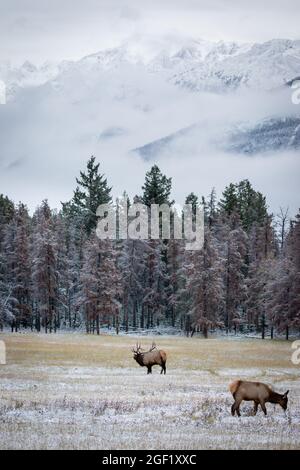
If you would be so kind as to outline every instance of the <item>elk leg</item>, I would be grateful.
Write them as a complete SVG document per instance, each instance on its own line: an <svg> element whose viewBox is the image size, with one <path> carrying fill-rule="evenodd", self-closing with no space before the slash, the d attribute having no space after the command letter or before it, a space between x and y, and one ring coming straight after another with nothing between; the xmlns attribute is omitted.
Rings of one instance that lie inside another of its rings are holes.
<svg viewBox="0 0 300 470"><path fill-rule="evenodd" d="M147 374L152 374L152 370L151 367L152 366L148 367L148 371Z"/></svg>
<svg viewBox="0 0 300 470"><path fill-rule="evenodd" d="M263 401L260 401L260 405L265 415L267 415L267 412L265 404Z"/></svg>
<svg viewBox="0 0 300 470"><path fill-rule="evenodd" d="M166 374L166 367L164 362L161 367L162 367L161 370L161 375L164 371L164 374Z"/></svg>
<svg viewBox="0 0 300 470"><path fill-rule="evenodd" d="M231 413L233 417L235 414L235 402L234 402L231 407Z"/></svg>
<svg viewBox="0 0 300 470"><path fill-rule="evenodd" d="M254 411L253 409L254 417L257 413L258 407L259 402L255 401L254 404Z"/></svg>
<svg viewBox="0 0 300 470"><path fill-rule="evenodd" d="M234 412L235 410L239 418L240 416L240 410L239 408L242 401L242 399L236 399L235 403L234 404Z"/></svg>

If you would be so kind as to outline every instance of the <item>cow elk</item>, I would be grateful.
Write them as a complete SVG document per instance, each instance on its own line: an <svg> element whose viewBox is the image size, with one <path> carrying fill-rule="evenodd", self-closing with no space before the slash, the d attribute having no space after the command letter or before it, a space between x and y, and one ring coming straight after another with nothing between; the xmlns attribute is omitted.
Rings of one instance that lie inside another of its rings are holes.
<svg viewBox="0 0 300 470"><path fill-rule="evenodd" d="M287 409L288 398L287 396L290 391L287 391L283 394L276 393L267 385L263 383L259 382L254 382L237 380L233 382L229 385L229 389L232 394L235 401L234 402L231 408L232 417L236 412L239 417L240 415L240 406L243 400L248 401L254 401L254 415L256 415L258 408L259 404L265 415L267 415L267 412L265 404L268 402L278 404L285 410Z"/></svg>
<svg viewBox="0 0 300 470"><path fill-rule="evenodd" d="M154 342L149 350L150 351L143 352L141 346L138 342L135 347L132 349L133 357L138 364L143 367L147 367L147 374L152 374L152 368L155 364L161 366L161 374L164 372L166 375L166 363L167 357L166 353L162 350L158 350Z"/></svg>

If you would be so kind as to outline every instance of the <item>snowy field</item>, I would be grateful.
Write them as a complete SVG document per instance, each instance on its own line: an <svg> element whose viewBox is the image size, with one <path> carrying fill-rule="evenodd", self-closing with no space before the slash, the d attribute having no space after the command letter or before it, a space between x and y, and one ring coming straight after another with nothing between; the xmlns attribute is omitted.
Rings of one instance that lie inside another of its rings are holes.
<svg viewBox="0 0 300 470"><path fill-rule="evenodd" d="M0 334L7 347L7 364L0 367L0 449L7 449L239 449L300 449L300 366L293 366L291 359L291 342L250 339L212 339L165 337L156 337L156 343L168 353L167 376L160 375L160 367L154 367L152 376L147 376L145 368L141 368L133 361L130 349L136 340L132 337L100 336L89 336L82 334L59 334L55 335L15 334ZM228 391L228 383L235 378L258 380L271 384L280 392L291 390L287 414L277 405L267 404L268 416L264 417L260 408L257 417L252 416L252 405L244 403L241 408L242 418L231 417L230 408L233 401ZM150 345L152 338L142 338L144 346Z"/></svg>

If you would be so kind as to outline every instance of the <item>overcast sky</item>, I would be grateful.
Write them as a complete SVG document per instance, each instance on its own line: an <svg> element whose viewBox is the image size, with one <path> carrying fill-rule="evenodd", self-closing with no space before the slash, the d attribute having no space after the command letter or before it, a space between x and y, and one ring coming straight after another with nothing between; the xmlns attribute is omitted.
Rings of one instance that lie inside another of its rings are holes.
<svg viewBox="0 0 300 470"><path fill-rule="evenodd" d="M273 38L299 38L300 0L225 0L66 0L0 0L0 60L11 60L14 64L29 60L40 63L46 60L76 59L104 48L116 46L132 35L145 34L160 36L174 34L188 35L213 40L232 40L245 42L264 41Z"/></svg>
<svg viewBox="0 0 300 470"><path fill-rule="evenodd" d="M115 197L125 189L132 195L140 192L145 173L154 162L145 162L130 150L204 119L214 133L218 131L217 121L223 116L223 121L227 123L229 117L242 122L250 118L258 120L269 115L289 115L291 111L284 106L294 107L287 96L284 104L273 95L252 97L242 96L234 100L231 95L216 97L204 93L194 94L168 83L159 76L148 74L138 67L127 68L125 64L121 72L96 75L93 82L89 72L85 83L75 73L61 82L63 92L57 92L55 87L28 88L23 91L16 103L0 107L0 190L16 201L22 200L33 210L44 198L48 198L52 207L60 207L60 202L70 199L79 170L84 168L88 157L94 154L113 187ZM244 42L261 42L276 38L299 39L300 0L254 0L250 1L230 0L0 0L0 60L8 60L15 64L20 64L27 60L37 63L67 59L75 60L105 48L117 46L129 38L134 38L134 43L140 44L142 34L156 47L161 49L161 41L173 42L185 37ZM174 198L180 203L191 190L200 195L207 195L214 185L219 195L226 184L248 177L255 187L267 195L271 210L277 211L280 205L289 206L293 215L298 208L299 155L283 152L271 156L259 155L251 158L212 153L210 148L193 148L193 141L205 144L205 137L196 136L189 141L190 147L183 152L180 146L157 162L166 174L173 177ZM121 133L113 139L101 139L108 129L120 129Z"/></svg>

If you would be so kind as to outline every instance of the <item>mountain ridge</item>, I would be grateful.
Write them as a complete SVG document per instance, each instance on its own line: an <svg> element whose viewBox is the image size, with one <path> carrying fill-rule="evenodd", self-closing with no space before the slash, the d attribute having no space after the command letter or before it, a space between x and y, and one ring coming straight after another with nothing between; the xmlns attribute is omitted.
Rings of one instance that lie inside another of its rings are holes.
<svg viewBox="0 0 300 470"><path fill-rule="evenodd" d="M144 68L147 73L159 74L175 85L195 92L200 91L211 91L221 93L235 90L241 87L270 90L290 82L299 74L300 66L300 40L280 39L274 39L261 43L243 43L219 41L215 42L198 39L191 39L175 46L170 42L168 46L151 53L143 51L143 47L133 41L128 41L117 47L102 50L88 55L76 61L62 61L56 64L47 62L38 67L27 60L21 67L12 67L8 64L0 63L0 77L7 85L8 99L12 98L20 88L39 86L57 80L66 73L71 73L76 70L85 73L91 70L95 73L111 71L125 65Z"/></svg>

